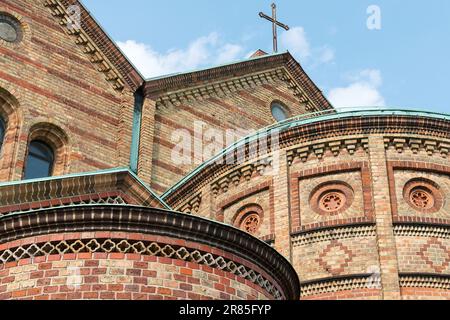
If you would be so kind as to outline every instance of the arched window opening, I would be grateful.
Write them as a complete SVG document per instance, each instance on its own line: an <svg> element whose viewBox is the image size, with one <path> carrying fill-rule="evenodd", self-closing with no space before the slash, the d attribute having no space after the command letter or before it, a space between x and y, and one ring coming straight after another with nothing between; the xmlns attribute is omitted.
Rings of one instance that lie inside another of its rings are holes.
<svg viewBox="0 0 450 320"><path fill-rule="evenodd" d="M277 122L280 122L285 120L289 118L289 115L285 107L280 104L281 103L275 102L273 103L272 104L271 109L272 115Z"/></svg>
<svg viewBox="0 0 450 320"><path fill-rule="evenodd" d="M26 165L24 179L26 180L31 179L35 179L48 177L52 175L54 163L54 153L51 147L50 147L45 143L41 141L35 140L30 143L29 148L28 155L26 161Z"/></svg>
<svg viewBox="0 0 450 320"><path fill-rule="evenodd" d="M6 128L6 126L4 121L1 117L0 119L0 152L1 152L4 140Z"/></svg>

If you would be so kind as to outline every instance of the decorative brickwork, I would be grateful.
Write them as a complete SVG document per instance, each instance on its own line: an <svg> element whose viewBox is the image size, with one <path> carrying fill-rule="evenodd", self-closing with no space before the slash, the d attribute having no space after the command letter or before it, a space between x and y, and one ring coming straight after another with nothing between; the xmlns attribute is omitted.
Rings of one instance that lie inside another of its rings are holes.
<svg viewBox="0 0 450 320"><path fill-rule="evenodd" d="M69 176L43 180L19 183L11 183L0 186L0 192L2 195L2 203L0 206L0 216L12 213L29 212L37 210L61 207L74 205L99 204L128 204L148 206L159 208L167 208L166 204L158 198L134 176L126 169L75 176Z"/></svg>
<svg viewBox="0 0 450 320"><path fill-rule="evenodd" d="M357 276L338 279L332 279L315 282L302 283L301 299L308 300L326 300L331 299L335 300L364 298L365 299L380 299L380 290L372 287L373 284L369 275L361 275Z"/></svg>
<svg viewBox="0 0 450 320"><path fill-rule="evenodd" d="M413 179L406 184L404 191L404 197L405 201L409 203L412 208L422 213L433 213L438 211L442 208L443 202L443 197L440 190L438 185L432 182L425 179Z"/></svg>
<svg viewBox="0 0 450 320"><path fill-rule="evenodd" d="M1 0L0 13L8 23L0 27L0 116L6 127L0 155L0 299L304 299L449 299L450 251L450 168L448 161L450 146L449 116L398 110L371 110L336 112L290 53L259 56L232 64L145 81L78 0ZM31 140L43 140L55 151L54 177L21 182ZM240 128L259 132L236 144L226 139L209 144L211 155L204 153L206 131L240 134ZM175 163L172 153L179 142L173 134L181 131L189 136L191 162ZM293 118L276 124L270 108L273 102L280 103ZM80 7L81 26L73 25L68 12L71 5ZM255 147L255 139L267 136L266 145ZM205 158L218 154L214 161Z"/></svg>
<svg viewBox="0 0 450 320"><path fill-rule="evenodd" d="M271 299L287 299L298 298L299 290L298 279L289 263L272 249L244 232L214 222L172 212L168 220L168 211L123 205L77 206L43 210L37 215L33 213L10 214L0 218L0 228L2 232L0 238L0 256L7 270L22 264L31 264L61 260L104 259L122 259L173 265L200 270L244 284L242 290L254 289L262 294L241 294L233 298L250 299L260 299L264 297ZM108 277L108 283L117 284L122 282L118 279ZM202 283L199 290L206 290L209 285ZM217 292L212 297L227 299ZM222 285L214 289L227 292ZM140 287L131 292L141 292L145 288ZM97 279L92 283L99 284L105 282ZM168 291L167 295L171 297L172 291Z"/></svg>
<svg viewBox="0 0 450 320"><path fill-rule="evenodd" d="M170 245L153 242L143 241L135 241L124 239L95 239L63 240L57 241L55 236L53 236L53 241L42 243L33 243L29 245L25 245L15 248L9 248L0 253L0 264L7 265L16 262L27 260L33 261L40 260L39 257L46 257L47 261L54 259L59 260L72 255L91 257L96 253L102 253L113 257L121 254L126 255L146 256L151 257L161 257L205 266L226 272L247 280L257 285L267 292L268 297L276 299L281 299L281 295L277 288L260 274L243 265L219 256L184 247L174 247ZM149 259L141 258L144 262ZM142 279L146 284L148 280Z"/></svg>
<svg viewBox="0 0 450 320"><path fill-rule="evenodd" d="M189 199L184 194L191 187L202 192L202 198L210 191L215 201L209 201L208 207L222 214L224 206L237 210L251 201L262 206L266 216L268 207L274 222L272 245L290 259L302 282L302 299L375 299L426 298L427 294L419 285L404 287L403 275L414 271L442 278L448 275L447 243L449 219L447 205L449 169L444 160L445 143L432 144L426 141L444 141L449 137L444 128L448 125L439 119L427 120L417 117L414 122L406 117L379 116L320 121L316 124L305 120L306 124L297 126L290 125L281 134L281 163L286 160L286 167L281 166L274 176L247 175L247 179L242 180L241 172L245 167L211 165L202 167L186 181L164 196L170 203L182 203ZM419 137L422 141L418 148L414 143L406 143L399 154L400 140L389 139L391 130ZM267 194L260 188L265 185L274 190L274 206L268 206L263 197L255 201L257 195ZM436 283L429 297L448 297L444 290L438 289ZM234 224L219 214L215 218L226 223ZM259 159L249 157L248 163L255 165ZM266 233L256 233L260 239L267 240ZM287 209L291 218L286 220L283 212ZM423 202L421 191L425 191L428 198ZM290 243L285 241L286 234L290 234ZM407 145L417 151L415 162L414 153ZM273 151L269 148L268 154L269 160Z"/></svg>
<svg viewBox="0 0 450 320"><path fill-rule="evenodd" d="M251 234L255 235L262 223L264 217L264 213L261 207L255 204L251 204L244 207L239 210L236 215L234 219L234 225L239 228Z"/></svg>
<svg viewBox="0 0 450 320"><path fill-rule="evenodd" d="M113 83L114 89L119 90L123 90L125 85L125 78L132 89L136 90L142 82L142 79L137 72L114 44L86 11L82 5L76 0L45 0L43 4L50 9L54 17L59 20L59 24L66 29L67 34L75 38L75 43L83 47L83 52L90 57L90 61L96 65L96 69L105 74L106 80ZM78 5L82 11L82 15L83 23L81 23L80 28L76 28L76 25L72 24L66 8L71 5Z"/></svg>

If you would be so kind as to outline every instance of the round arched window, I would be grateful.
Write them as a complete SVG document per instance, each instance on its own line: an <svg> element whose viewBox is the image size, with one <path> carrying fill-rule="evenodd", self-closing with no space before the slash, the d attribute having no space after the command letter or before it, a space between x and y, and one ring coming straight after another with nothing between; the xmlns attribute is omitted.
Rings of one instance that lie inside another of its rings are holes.
<svg viewBox="0 0 450 320"><path fill-rule="evenodd" d="M0 12L0 39L4 40L4 41L13 43L18 42L22 39L22 31L20 23L16 18L9 14L2 12Z"/></svg>
<svg viewBox="0 0 450 320"><path fill-rule="evenodd" d="M272 115L277 122L280 122L285 120L289 118L288 112L287 112L286 108L281 105L280 103L275 102L273 103L272 104L271 109Z"/></svg>
<svg viewBox="0 0 450 320"><path fill-rule="evenodd" d="M41 178L48 177L52 175L54 160L54 153L51 147L44 142L35 140L30 143L29 148L26 164L24 179L36 179Z"/></svg>
<svg viewBox="0 0 450 320"><path fill-rule="evenodd" d="M4 120L1 117L0 120L0 151L1 151L4 139L6 127Z"/></svg>

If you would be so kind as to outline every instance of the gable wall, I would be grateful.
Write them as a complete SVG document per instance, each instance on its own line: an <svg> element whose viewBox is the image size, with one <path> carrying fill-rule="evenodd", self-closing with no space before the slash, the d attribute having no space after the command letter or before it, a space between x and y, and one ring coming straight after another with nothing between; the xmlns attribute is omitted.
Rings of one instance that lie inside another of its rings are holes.
<svg viewBox="0 0 450 320"><path fill-rule="evenodd" d="M209 146L217 146L217 152L228 146L226 139L227 130L234 129L237 134L246 130L257 130L276 123L271 113L271 102L280 101L288 108L291 116L307 113L305 106L294 94L285 81L275 78L268 83L262 84L249 88L227 93L219 96L214 94L205 99L197 99L189 101L185 101L178 105L162 106L156 105L155 126L151 175L151 186L157 193L162 193L198 166L213 157L205 150ZM180 141L175 134L181 130L186 130L191 136L191 161L181 166L172 160L172 151ZM223 135L223 142L212 143L213 139L208 139L207 134L210 129L216 130ZM203 122L202 130L195 130L195 123L198 127ZM203 155L200 149L195 149L196 145L202 145Z"/></svg>
<svg viewBox="0 0 450 320"><path fill-rule="evenodd" d="M30 128L37 123L44 122L54 124L62 129L69 139L68 147L65 151L68 159L66 168L61 173L78 173L127 165L129 160L129 146L131 142L132 115L134 102L132 93L126 89L123 94L115 90L101 72L97 71L79 45L75 44L75 36L69 36L59 24L58 19L52 16L49 9L43 5L44 1L10 0L1 0L0 11L5 11L19 18L25 28L24 38L19 44L0 43L0 88L7 91L17 100L16 111L20 116L17 134L10 141L6 141L3 151L12 153L3 157L11 160L3 161L0 173L0 181L21 180ZM13 167L13 171L7 169Z"/></svg>

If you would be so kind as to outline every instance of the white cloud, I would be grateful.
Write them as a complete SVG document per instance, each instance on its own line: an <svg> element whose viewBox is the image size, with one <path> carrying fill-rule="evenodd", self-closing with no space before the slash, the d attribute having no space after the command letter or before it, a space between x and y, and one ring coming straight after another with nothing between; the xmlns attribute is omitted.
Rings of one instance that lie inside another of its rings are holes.
<svg viewBox="0 0 450 320"><path fill-rule="evenodd" d="M220 64L234 61L235 60L242 55L243 49L240 45L232 44L225 44L221 49L217 58L216 59L216 63Z"/></svg>
<svg viewBox="0 0 450 320"><path fill-rule="evenodd" d="M280 39L282 45L294 55L298 56L300 59L304 59L310 56L311 52L310 45L303 27L294 27L287 31L282 33Z"/></svg>
<svg viewBox="0 0 450 320"><path fill-rule="evenodd" d="M319 49L318 48L317 61L318 63L323 64L329 63L333 61L334 61L335 55L335 51L332 49L326 46Z"/></svg>
<svg viewBox="0 0 450 320"><path fill-rule="evenodd" d="M351 82L348 86L331 89L328 96L331 103L336 107L362 107L385 106L385 100L379 90L382 84L382 80L381 71L374 69L366 69L354 74L347 75L347 79Z"/></svg>
<svg viewBox="0 0 450 320"><path fill-rule="evenodd" d="M282 33L280 39L281 45L297 58L303 62L309 63L312 67L315 67L322 64L326 64L334 61L335 57L335 51L331 48L327 46L317 47L312 47L309 41L306 33L303 27L298 26L292 28L288 31Z"/></svg>
<svg viewBox="0 0 450 320"><path fill-rule="evenodd" d="M190 43L186 49L175 49L162 53L156 51L149 45L131 40L123 42L118 42L119 46L145 77L152 77L191 70L204 66L224 63L239 59L242 55L243 49L240 45L227 43L222 42L217 33L211 33L207 36L201 37Z"/></svg>

